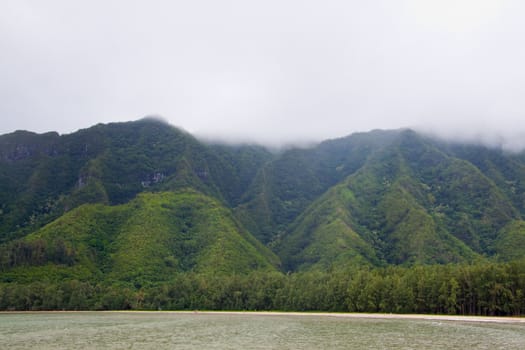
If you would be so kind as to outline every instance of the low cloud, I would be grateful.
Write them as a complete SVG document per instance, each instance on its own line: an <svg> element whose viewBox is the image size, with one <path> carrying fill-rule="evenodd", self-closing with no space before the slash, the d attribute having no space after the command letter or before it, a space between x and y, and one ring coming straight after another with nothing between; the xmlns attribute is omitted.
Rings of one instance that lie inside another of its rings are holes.
<svg viewBox="0 0 525 350"><path fill-rule="evenodd" d="M520 1L465 0L419 1L412 0L355 2L341 1L269 1L254 3L237 0L218 2L203 0L191 2L131 2L120 0L77 3L57 0L46 2L7 1L0 4L0 121L0 134L19 129L69 132L101 122L130 120L153 114L161 115L171 123L196 134L225 141L250 141L275 145L297 142L307 142L342 136L358 131L410 127L449 139L498 145L513 150L524 149L525 119L525 47L521 44L525 29L521 16L525 7Z"/></svg>

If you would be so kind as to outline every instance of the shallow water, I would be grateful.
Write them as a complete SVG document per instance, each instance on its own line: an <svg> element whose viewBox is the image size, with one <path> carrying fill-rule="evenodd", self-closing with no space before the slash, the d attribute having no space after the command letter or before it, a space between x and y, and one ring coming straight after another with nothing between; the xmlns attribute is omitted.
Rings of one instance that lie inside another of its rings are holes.
<svg viewBox="0 0 525 350"><path fill-rule="evenodd" d="M181 313L147 312L68 312L64 313L22 313L0 314L0 349L214 349L525 349L525 324L485 323L431 320L346 318L312 315L303 316L283 315Z"/></svg>

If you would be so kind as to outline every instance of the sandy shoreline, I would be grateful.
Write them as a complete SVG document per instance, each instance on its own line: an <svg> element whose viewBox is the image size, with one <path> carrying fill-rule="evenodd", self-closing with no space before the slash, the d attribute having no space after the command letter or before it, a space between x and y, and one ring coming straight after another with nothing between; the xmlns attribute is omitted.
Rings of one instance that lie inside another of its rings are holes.
<svg viewBox="0 0 525 350"><path fill-rule="evenodd" d="M272 316L287 316L310 317L314 316L344 318L356 318L379 319L403 319L426 320L450 321L471 322L513 323L521 323L525 324L525 318L511 317L470 316L442 315L407 314L394 314L372 313L344 313L308 312L252 312L248 311L244 312L240 311L173 311L173 313L198 314L207 314L211 315L215 314L224 315L249 315ZM169 313L170 311L165 311Z"/></svg>
<svg viewBox="0 0 525 350"><path fill-rule="evenodd" d="M0 314L25 314L34 313L34 314L55 313L119 313L168 314L217 315L246 316L283 316L306 317L326 317L364 319L396 319L446 321L465 322L492 323L502 323L525 324L525 318L517 317L473 316L445 315L407 314L362 313L341 313L319 312L292 312L270 311L169 311L131 311L117 310L115 311L1 311Z"/></svg>

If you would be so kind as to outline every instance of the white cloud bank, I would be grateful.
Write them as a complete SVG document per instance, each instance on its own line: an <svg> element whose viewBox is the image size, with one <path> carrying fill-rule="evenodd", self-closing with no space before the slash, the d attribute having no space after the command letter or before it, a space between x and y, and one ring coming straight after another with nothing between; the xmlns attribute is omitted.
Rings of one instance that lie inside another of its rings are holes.
<svg viewBox="0 0 525 350"><path fill-rule="evenodd" d="M518 1L492 0L306 1L243 1L239 0L153 1L50 1L4 0L0 7L0 134L19 129L69 132L101 122L130 120L157 113L172 123L197 134L228 140L245 140L274 144L338 137L354 132L380 128L412 127L452 139L482 140L514 149L525 147L525 23L523 19L525 3Z"/></svg>

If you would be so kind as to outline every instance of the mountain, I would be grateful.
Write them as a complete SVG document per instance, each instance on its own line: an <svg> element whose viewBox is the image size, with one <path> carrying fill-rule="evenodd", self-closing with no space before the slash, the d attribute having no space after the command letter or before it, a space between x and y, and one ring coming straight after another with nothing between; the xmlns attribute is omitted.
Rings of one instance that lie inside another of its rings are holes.
<svg viewBox="0 0 525 350"><path fill-rule="evenodd" d="M368 156L376 150L389 144L398 132L394 131L374 131L369 133L357 134L341 139L326 141L313 148L307 149L292 149L280 154L262 167L249 190L236 210L241 220L250 231L263 242L267 244L286 231L290 223L311 203L331 187L363 166Z"/></svg>
<svg viewBox="0 0 525 350"><path fill-rule="evenodd" d="M308 209L292 226L291 233L281 243L281 251L289 252L292 247L302 246L301 242L308 242L304 249L282 255L292 259L288 266L316 263L332 264L346 254L377 264L378 259L388 264L419 263L443 263L469 260L480 254L491 254L498 232L506 223L520 219L520 214L500 189L474 166L468 162L448 156L411 131L402 132L396 141L372 155L362 167L313 203ZM327 245L326 239L331 235L339 235L331 239L332 244L339 243L328 252L320 253Z"/></svg>
<svg viewBox="0 0 525 350"><path fill-rule="evenodd" d="M509 260L525 256L525 156L479 145L448 143L408 130L378 130L325 141L309 148L293 148L272 152L261 146L203 143L184 131L153 119L144 119L137 122L101 124L71 134L16 132L0 136L0 265L3 281L71 276L86 279L107 279L138 283L167 280L180 273L241 274L256 270L268 271L327 270L357 265L381 266L456 263L482 259Z"/></svg>
<svg viewBox="0 0 525 350"><path fill-rule="evenodd" d="M60 216L64 213L84 203L102 203L112 205L126 203L142 191L168 191L189 187L216 198L230 206L235 205L245 188L249 185L259 166L271 156L263 147L207 147L185 132L153 119L145 119L137 122L100 125L71 134L60 136L55 133L39 135L22 131L0 136L0 195L1 203L0 240L4 241L24 235Z"/></svg>
<svg viewBox="0 0 525 350"><path fill-rule="evenodd" d="M191 190L172 192L142 193L126 204L111 206L100 204L86 204L70 211L51 223L17 241L3 246L2 265L9 267L10 273L2 275L4 280L22 276L40 279L72 278L101 279L105 275L112 280L132 281L136 283L168 280L177 273L190 272L210 274L243 273L253 270L275 271L279 259L237 224L231 212L215 199Z"/></svg>

